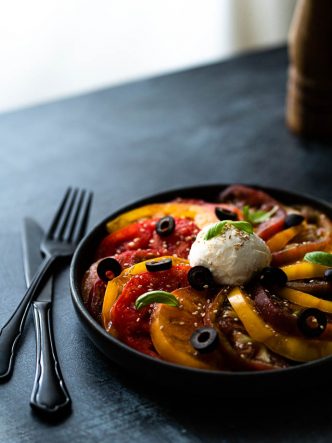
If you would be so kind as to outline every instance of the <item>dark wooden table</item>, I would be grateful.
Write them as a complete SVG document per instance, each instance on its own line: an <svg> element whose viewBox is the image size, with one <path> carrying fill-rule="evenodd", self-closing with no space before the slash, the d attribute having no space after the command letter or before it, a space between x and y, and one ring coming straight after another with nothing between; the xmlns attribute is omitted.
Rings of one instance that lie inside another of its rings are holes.
<svg viewBox="0 0 332 443"><path fill-rule="evenodd" d="M1 215L0 234L0 324L5 322L25 289L20 239L21 221L24 216L33 216L46 228L67 185L72 184L92 189L95 193L91 226L120 206L143 196L170 188L207 183L232 182L254 183L286 188L331 200L330 176L332 151L328 145L301 141L290 134L284 124L284 112L287 60L286 52L283 48L247 55L228 61L171 75L158 77L0 116L0 211ZM262 400L217 401L173 395L156 391L154 386L144 386L138 378L117 367L101 355L85 335L77 321L70 298L67 268L57 277L54 312L55 334L63 372L73 400L73 412L65 421L56 424L46 423L31 413L29 402L34 373L35 345L34 330L29 316L11 382L0 386L0 443L15 442L81 443L85 441L136 442L324 442L332 442L331 404L324 388L313 395L278 399L267 397Z"/></svg>

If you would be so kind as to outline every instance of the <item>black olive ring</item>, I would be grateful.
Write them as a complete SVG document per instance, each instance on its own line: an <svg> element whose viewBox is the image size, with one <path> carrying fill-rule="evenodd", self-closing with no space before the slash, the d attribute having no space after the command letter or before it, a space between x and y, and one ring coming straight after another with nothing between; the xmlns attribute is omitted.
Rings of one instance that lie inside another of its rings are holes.
<svg viewBox="0 0 332 443"><path fill-rule="evenodd" d="M162 218L156 223L156 230L157 234L163 237L170 236L168 235L172 234L175 229L175 219L171 216L166 216Z"/></svg>
<svg viewBox="0 0 332 443"><path fill-rule="evenodd" d="M147 262L146 263L146 269L150 272L154 272L168 270L172 268L172 259L170 258L164 258L166 259L158 260L160 261L154 260Z"/></svg>
<svg viewBox="0 0 332 443"><path fill-rule="evenodd" d="M298 317L297 323L300 330L305 336L314 338L320 336L324 331L326 327L327 323L327 318L325 314L321 311L315 308L310 308L302 310Z"/></svg>
<svg viewBox="0 0 332 443"><path fill-rule="evenodd" d="M236 213L232 211L220 207L216 207L215 210L215 214L217 218L221 221L225 220L229 220L234 221L238 220L238 217Z"/></svg>
<svg viewBox="0 0 332 443"><path fill-rule="evenodd" d="M109 258L105 258L98 263L97 268L97 273L100 279L105 282L107 282L111 279L107 276L107 272L111 271L114 275L114 277L116 277L121 274L122 270L122 268L119 262L115 259L111 257L107 257Z"/></svg>
<svg viewBox="0 0 332 443"><path fill-rule="evenodd" d="M209 288L216 286L215 285L211 271L207 268L203 266L194 266L189 270L187 278L189 283L193 288L197 290L201 290Z"/></svg>
<svg viewBox="0 0 332 443"><path fill-rule="evenodd" d="M324 276L325 280L330 282L331 280L332 282L332 269L328 269L324 272Z"/></svg>
<svg viewBox="0 0 332 443"><path fill-rule="evenodd" d="M202 327L195 330L191 337L190 341L194 349L201 353L207 353L213 351L217 346L219 341L219 337L217 332L214 328L210 327Z"/></svg>
<svg viewBox="0 0 332 443"><path fill-rule="evenodd" d="M285 228L288 228L299 225L300 224L304 221L304 217L300 214L294 213L289 213L285 218L284 224Z"/></svg>
<svg viewBox="0 0 332 443"><path fill-rule="evenodd" d="M260 282L263 286L268 287L281 287L285 286L288 280L287 274L281 269L277 267L265 267L262 271L260 277Z"/></svg>

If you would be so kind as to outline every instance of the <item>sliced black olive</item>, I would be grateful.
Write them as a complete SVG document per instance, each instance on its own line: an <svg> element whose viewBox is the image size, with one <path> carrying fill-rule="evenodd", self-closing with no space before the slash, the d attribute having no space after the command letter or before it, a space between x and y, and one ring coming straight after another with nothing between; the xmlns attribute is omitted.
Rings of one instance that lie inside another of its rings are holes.
<svg viewBox="0 0 332 443"><path fill-rule="evenodd" d="M238 220L238 217L236 213L232 211L223 208L217 207L215 209L215 214L217 218L221 221L226 220L230 220L234 221Z"/></svg>
<svg viewBox="0 0 332 443"><path fill-rule="evenodd" d="M170 258L166 258L158 261L154 260L153 260L146 263L146 269L150 272L155 272L160 271L167 270L172 268L172 259Z"/></svg>
<svg viewBox="0 0 332 443"><path fill-rule="evenodd" d="M300 224L304 221L304 217L302 215L295 213L290 213L292 214L288 214L285 218L284 224L285 228L288 228L299 225Z"/></svg>
<svg viewBox="0 0 332 443"><path fill-rule="evenodd" d="M162 218L156 223L156 232L161 236L169 236L174 231L175 227L175 219L171 216L166 216Z"/></svg>
<svg viewBox="0 0 332 443"><path fill-rule="evenodd" d="M332 269L328 269L324 272L324 276L325 280L330 281L332 281Z"/></svg>
<svg viewBox="0 0 332 443"><path fill-rule="evenodd" d="M213 351L217 347L219 340L218 333L214 328L210 327L204 327L196 329L192 335L190 341L194 349L201 353L207 353Z"/></svg>
<svg viewBox="0 0 332 443"><path fill-rule="evenodd" d="M261 273L260 280L261 284L266 287L281 287L286 285L287 281L288 280L287 275L282 269L275 267L264 267Z"/></svg>
<svg viewBox="0 0 332 443"><path fill-rule="evenodd" d="M100 261L97 266L97 273L100 279L106 282L112 279L108 276L108 272L112 272L112 278L113 278L121 274L122 270L122 268L120 264L116 259L109 257Z"/></svg>
<svg viewBox="0 0 332 443"><path fill-rule="evenodd" d="M307 337L311 337L311 338L320 336L324 331L326 327L327 323L327 318L325 314L321 311L317 309L313 308L309 308L304 310L299 314L298 321L298 326L301 332Z"/></svg>
<svg viewBox="0 0 332 443"><path fill-rule="evenodd" d="M188 279L189 283L194 289L198 290L202 290L215 285L211 271L207 268L203 266L194 266L189 270L188 275Z"/></svg>

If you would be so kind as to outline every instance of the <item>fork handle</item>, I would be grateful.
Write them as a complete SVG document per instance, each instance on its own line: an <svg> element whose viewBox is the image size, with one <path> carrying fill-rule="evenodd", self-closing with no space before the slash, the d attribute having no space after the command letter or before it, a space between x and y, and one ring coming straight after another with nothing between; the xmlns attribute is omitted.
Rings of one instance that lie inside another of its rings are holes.
<svg viewBox="0 0 332 443"><path fill-rule="evenodd" d="M16 347L23 330L25 321L29 308L36 293L40 287L46 280L47 276L49 275L53 264L56 259L54 256L45 256L34 277L27 291L12 315L0 332L0 382L6 381L11 376L13 367Z"/></svg>
<svg viewBox="0 0 332 443"><path fill-rule="evenodd" d="M34 301L33 308L36 336L36 367L35 378L30 401L31 407L40 412L53 415L70 407L71 401L62 376L54 342L51 313L51 302L43 301Z"/></svg>

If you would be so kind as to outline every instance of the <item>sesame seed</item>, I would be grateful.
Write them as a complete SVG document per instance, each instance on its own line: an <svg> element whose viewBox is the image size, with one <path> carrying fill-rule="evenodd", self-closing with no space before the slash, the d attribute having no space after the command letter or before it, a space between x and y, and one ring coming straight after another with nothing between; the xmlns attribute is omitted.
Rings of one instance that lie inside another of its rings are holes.
<svg viewBox="0 0 332 443"><path fill-rule="evenodd" d="M164 329L164 325L161 325L160 328L160 330Z"/></svg>
<svg viewBox="0 0 332 443"><path fill-rule="evenodd" d="M195 321L194 326L197 327L198 325L197 321L196 323Z"/></svg>
<svg viewBox="0 0 332 443"><path fill-rule="evenodd" d="M136 320L136 322L139 322L141 320L139 316Z"/></svg>
<svg viewBox="0 0 332 443"><path fill-rule="evenodd" d="M184 321L180 321L179 324L180 325L184 325L186 323Z"/></svg>

